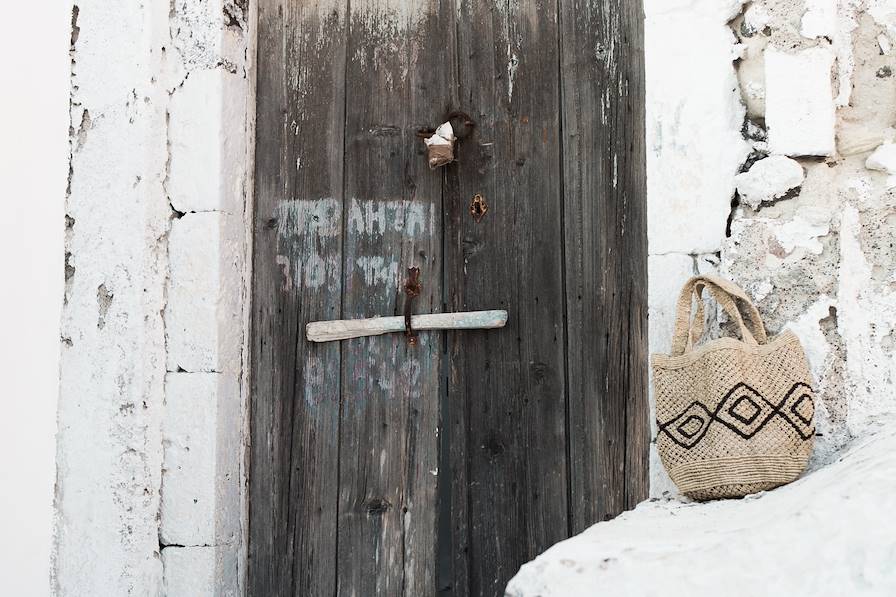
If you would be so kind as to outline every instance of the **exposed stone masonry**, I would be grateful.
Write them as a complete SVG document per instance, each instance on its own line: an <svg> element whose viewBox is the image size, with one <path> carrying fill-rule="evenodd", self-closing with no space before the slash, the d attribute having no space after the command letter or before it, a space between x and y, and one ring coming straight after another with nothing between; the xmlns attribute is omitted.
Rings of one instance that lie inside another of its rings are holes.
<svg viewBox="0 0 896 597"><path fill-rule="evenodd" d="M687 275L700 271L717 271L741 284L754 298L772 334L788 327L797 331L806 349L819 394L816 447L812 469L829 462L850 439L860 435L882 415L896 411L896 363L892 351L896 329L896 257L893 250L896 197L893 193L896 151L892 150L896 123L896 50L896 13L883 2L838 2L831 0L772 0L709 2L683 0L673 3L647 1L648 27L648 148L649 220L657 227L671 221L688 221L688 227L669 240L661 234L650 235L651 351L668 352L675 292ZM695 40L716 39L707 51L730 62L711 71L675 58L707 42ZM683 156L705 156L699 181L691 172L668 166L673 150ZM654 455L652 495L676 494ZM691 79L692 89L670 99L665 81L674 77ZM687 130L722 121L713 138L692 139ZM674 41L662 32L690 22L692 34ZM721 211L730 205L726 235L713 234L710 245L699 242L723 227ZM684 47L652 52L651 38ZM713 112L685 119L693 102ZM666 132L670 122L677 123L672 135Z"/></svg>

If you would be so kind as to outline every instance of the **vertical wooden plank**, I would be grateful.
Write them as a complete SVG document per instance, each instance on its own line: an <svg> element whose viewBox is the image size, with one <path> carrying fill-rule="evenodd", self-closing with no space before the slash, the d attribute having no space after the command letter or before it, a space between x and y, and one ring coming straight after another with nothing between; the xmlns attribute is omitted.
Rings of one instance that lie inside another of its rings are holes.
<svg viewBox="0 0 896 597"><path fill-rule="evenodd" d="M415 312L436 312L442 310L441 171L429 171L416 131L436 124L445 113L444 94L448 87L444 38L439 34L440 3L434 0L352 0L346 81L347 101L345 162L344 318L402 314L407 267L420 267L423 292L415 301ZM338 550L338 594L343 595L417 596L434 594L436 560L438 440L437 435L442 341L439 333L425 332L414 347L400 334L343 341Z"/></svg>
<svg viewBox="0 0 896 597"><path fill-rule="evenodd" d="M475 137L461 143L456 176L448 180L446 197L449 307L455 309L506 308L510 315L507 327L499 331L449 334L451 369L450 395L452 435L455 572L467 584L454 586L456 595L503 595L504 587L519 566L567 535L567 478L566 473L564 351L559 114L558 34L555 3L537 0L486 3L463 0L458 11L458 52L460 101L477 122ZM478 224L469 212L471 200L479 192L490 208Z"/></svg>
<svg viewBox="0 0 896 597"><path fill-rule="evenodd" d="M626 302L627 329L628 339L621 357L625 365L621 377L625 386L624 393L628 398L626 409L626 450L625 509L631 509L649 496L649 451L650 437L647 365L649 361L648 338L648 261L646 169L646 100L644 50L644 12L642 3L619 1L619 7L611 6L605 10L618 11L619 31L622 41L621 63L626 81L627 93L620 98L617 110L618 130L626 131L627 144L620 144L616 160L617 168L616 185L623 188L623 216L629 227L628 234L620 230L622 245L620 251L628 255L627 274L629 296Z"/></svg>
<svg viewBox="0 0 896 597"><path fill-rule="evenodd" d="M646 382L646 274L643 34L641 3L622 0L560 0L564 209L566 261L572 532L578 532L597 521L607 519L646 498L648 433Z"/></svg>
<svg viewBox="0 0 896 597"><path fill-rule="evenodd" d="M330 595L335 589L337 480L340 364L339 344L312 345L305 341L303 326L306 321L340 316L343 128L345 39L344 0L261 0L259 7L255 215L254 222L250 478L249 487L250 512L248 588L249 595Z"/></svg>
<svg viewBox="0 0 896 597"><path fill-rule="evenodd" d="M623 250L628 256L629 297L628 302L628 342L623 356L626 365L623 373L628 401L626 408L625 481L625 508L630 509L647 498L649 490L650 410L647 397L649 388L647 373L649 354L647 343L647 186L646 111L646 91L644 79L644 11L643 4L620 2L620 8L611 5L607 10L618 11L620 32L624 54L624 68L618 78L625 77L628 92L615 108L619 130L625 130L628 143L619 147L625 155L617 155L616 184L623 187L623 216L628 223L629 232L626 236L621 229Z"/></svg>

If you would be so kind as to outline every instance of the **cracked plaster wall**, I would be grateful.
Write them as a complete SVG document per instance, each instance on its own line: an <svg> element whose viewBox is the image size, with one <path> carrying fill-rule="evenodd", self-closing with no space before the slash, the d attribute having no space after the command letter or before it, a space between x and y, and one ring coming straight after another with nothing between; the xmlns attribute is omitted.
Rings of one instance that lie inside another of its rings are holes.
<svg viewBox="0 0 896 597"><path fill-rule="evenodd" d="M242 516L245 292L248 245L244 224L250 204L252 114L252 7L247 0L177 0L138 4L122 1L77 0L72 11L69 184L66 197L65 286L62 328L53 584L59 595L238 595L243 571Z"/></svg>
<svg viewBox="0 0 896 597"><path fill-rule="evenodd" d="M801 337L817 384L816 445L810 469L831 463L850 440L867 433L896 410L894 345L896 341L896 146L892 143L896 134L896 2L881 0L675 0L646 0L646 37L648 140L648 195L651 352L669 352L676 294L686 278L698 272L717 272L738 282L753 296L772 334L791 327ZM678 493L651 449L651 496ZM712 336L726 328L724 317L710 310Z"/></svg>

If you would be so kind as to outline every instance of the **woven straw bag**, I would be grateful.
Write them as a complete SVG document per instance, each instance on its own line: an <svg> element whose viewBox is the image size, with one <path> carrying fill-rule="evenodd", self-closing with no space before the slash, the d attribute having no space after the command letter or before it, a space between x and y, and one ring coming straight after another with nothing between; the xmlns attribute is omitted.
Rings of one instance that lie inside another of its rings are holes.
<svg viewBox="0 0 896 597"><path fill-rule="evenodd" d="M698 500L737 497L776 487L795 480L804 469L812 448L814 406L810 375L803 350L797 337L790 330L768 339L758 311L743 290L727 280L709 276L696 276L683 286L678 302L671 355L652 354L653 380L658 430L657 443L659 454L672 479L683 494ZM727 337L696 345L703 333L703 292L705 288L738 326L742 341ZM693 299L697 300L698 308L692 324L690 320Z"/></svg>

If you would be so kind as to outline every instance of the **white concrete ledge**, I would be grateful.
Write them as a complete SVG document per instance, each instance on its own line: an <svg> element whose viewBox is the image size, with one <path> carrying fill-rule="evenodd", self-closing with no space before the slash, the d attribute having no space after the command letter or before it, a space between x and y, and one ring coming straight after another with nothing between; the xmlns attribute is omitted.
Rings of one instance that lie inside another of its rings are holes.
<svg viewBox="0 0 896 597"><path fill-rule="evenodd" d="M838 461L788 486L742 499L699 504L674 501L649 501L611 521L595 525L578 536L559 543L532 562L524 565L506 588L508 597L642 596L661 595L715 596L794 595L896 595L896 477L896 430L882 425L846 449Z"/></svg>

